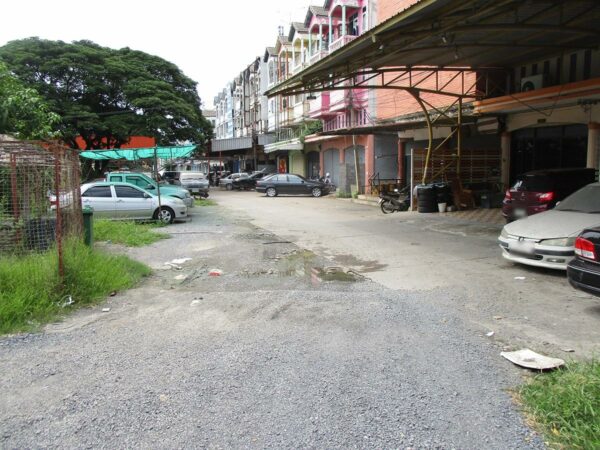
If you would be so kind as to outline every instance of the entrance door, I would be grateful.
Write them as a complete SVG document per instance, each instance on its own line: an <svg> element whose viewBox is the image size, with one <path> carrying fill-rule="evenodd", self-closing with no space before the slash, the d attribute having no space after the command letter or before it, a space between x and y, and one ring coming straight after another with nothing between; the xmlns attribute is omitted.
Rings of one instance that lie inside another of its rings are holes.
<svg viewBox="0 0 600 450"><path fill-rule="evenodd" d="M315 179L319 178L320 170L319 152L313 151L308 153L306 158L307 164L306 177L309 179Z"/></svg>
<svg viewBox="0 0 600 450"><path fill-rule="evenodd" d="M337 149L329 149L324 152L324 174L329 173L331 177L331 180L334 185L339 186L339 150Z"/></svg>

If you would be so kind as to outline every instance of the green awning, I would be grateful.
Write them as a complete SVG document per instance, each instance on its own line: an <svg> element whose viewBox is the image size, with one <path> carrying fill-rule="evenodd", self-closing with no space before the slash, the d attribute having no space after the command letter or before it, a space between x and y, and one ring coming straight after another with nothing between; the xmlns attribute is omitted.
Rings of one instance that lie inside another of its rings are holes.
<svg viewBox="0 0 600 450"><path fill-rule="evenodd" d="M130 149L89 150L83 151L80 154L81 157L89 159L100 160L120 160L124 159L130 161L155 157L163 159L172 159L189 157L195 149L197 145L190 145L186 146L157 147Z"/></svg>

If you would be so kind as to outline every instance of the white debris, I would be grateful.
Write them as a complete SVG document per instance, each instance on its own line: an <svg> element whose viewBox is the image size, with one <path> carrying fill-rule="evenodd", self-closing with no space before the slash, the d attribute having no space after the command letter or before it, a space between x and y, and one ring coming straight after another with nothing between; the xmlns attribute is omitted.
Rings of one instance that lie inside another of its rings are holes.
<svg viewBox="0 0 600 450"><path fill-rule="evenodd" d="M523 276L518 276L513 278L516 280L524 280L527 278Z"/></svg>
<svg viewBox="0 0 600 450"><path fill-rule="evenodd" d="M495 332L494 334L494 331L491 331L487 333L486 334L487 337L491 337L494 336Z"/></svg>
<svg viewBox="0 0 600 450"><path fill-rule="evenodd" d="M187 277L187 275L182 274L175 276L175 280L185 280Z"/></svg>
<svg viewBox="0 0 600 450"><path fill-rule="evenodd" d="M564 352L570 353L575 352L575 350L571 348L562 348L560 349Z"/></svg>
<svg viewBox="0 0 600 450"><path fill-rule="evenodd" d="M199 300L193 300L190 304L190 306L195 306L201 303L200 302Z"/></svg>
<svg viewBox="0 0 600 450"><path fill-rule="evenodd" d="M173 263L169 262L168 262L164 265L170 267L176 270L182 270L182 267Z"/></svg>
<svg viewBox="0 0 600 450"><path fill-rule="evenodd" d="M110 312L111 309L109 308L103 308L102 311L104 313Z"/></svg>
<svg viewBox="0 0 600 450"><path fill-rule="evenodd" d="M179 265L182 264L187 263L185 262L190 261L193 259L191 258L181 258L179 259L175 259L171 261L171 263Z"/></svg>
<svg viewBox="0 0 600 450"><path fill-rule="evenodd" d="M501 352L501 356L519 366L531 369L540 370L545 370L557 368L565 364L565 361L561 359L548 357L537 353L529 349L524 349L512 352Z"/></svg>

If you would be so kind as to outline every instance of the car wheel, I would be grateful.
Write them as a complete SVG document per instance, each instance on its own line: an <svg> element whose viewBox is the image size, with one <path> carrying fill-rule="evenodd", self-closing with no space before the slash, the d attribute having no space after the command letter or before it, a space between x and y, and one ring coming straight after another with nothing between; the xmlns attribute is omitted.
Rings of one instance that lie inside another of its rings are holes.
<svg viewBox="0 0 600 450"><path fill-rule="evenodd" d="M226 190L231 190L233 189L233 185L230 183L226 185Z"/></svg>
<svg viewBox="0 0 600 450"><path fill-rule="evenodd" d="M391 201L385 200L380 204L381 211L385 214L387 214L395 212L395 209Z"/></svg>
<svg viewBox="0 0 600 450"><path fill-rule="evenodd" d="M322 192L321 188L316 187L314 188L313 188L311 192L313 197L320 197L322 194Z"/></svg>
<svg viewBox="0 0 600 450"><path fill-rule="evenodd" d="M158 220L162 223L167 224L172 224L175 218L175 212L169 207L165 206L157 209L154 214L154 220Z"/></svg>
<svg viewBox="0 0 600 450"><path fill-rule="evenodd" d="M269 197L273 197L277 196L277 192L275 188L274 187L270 187L266 189L266 195Z"/></svg>

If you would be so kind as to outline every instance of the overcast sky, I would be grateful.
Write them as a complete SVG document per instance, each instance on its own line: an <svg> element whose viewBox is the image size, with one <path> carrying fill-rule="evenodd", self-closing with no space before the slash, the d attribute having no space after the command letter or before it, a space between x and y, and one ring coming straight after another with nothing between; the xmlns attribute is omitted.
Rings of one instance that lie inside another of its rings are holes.
<svg viewBox="0 0 600 450"><path fill-rule="evenodd" d="M42 38L69 42L84 39L112 48L128 47L159 56L178 65L185 74L197 82L200 95L206 108L212 108L213 97L257 56L262 55L266 46L275 46L278 26L284 25L287 34L290 21L303 22L309 4L322 6L323 0L182 0L157 1L153 0L52 0L9 0L1 3L0 46L12 40L35 36Z"/></svg>

